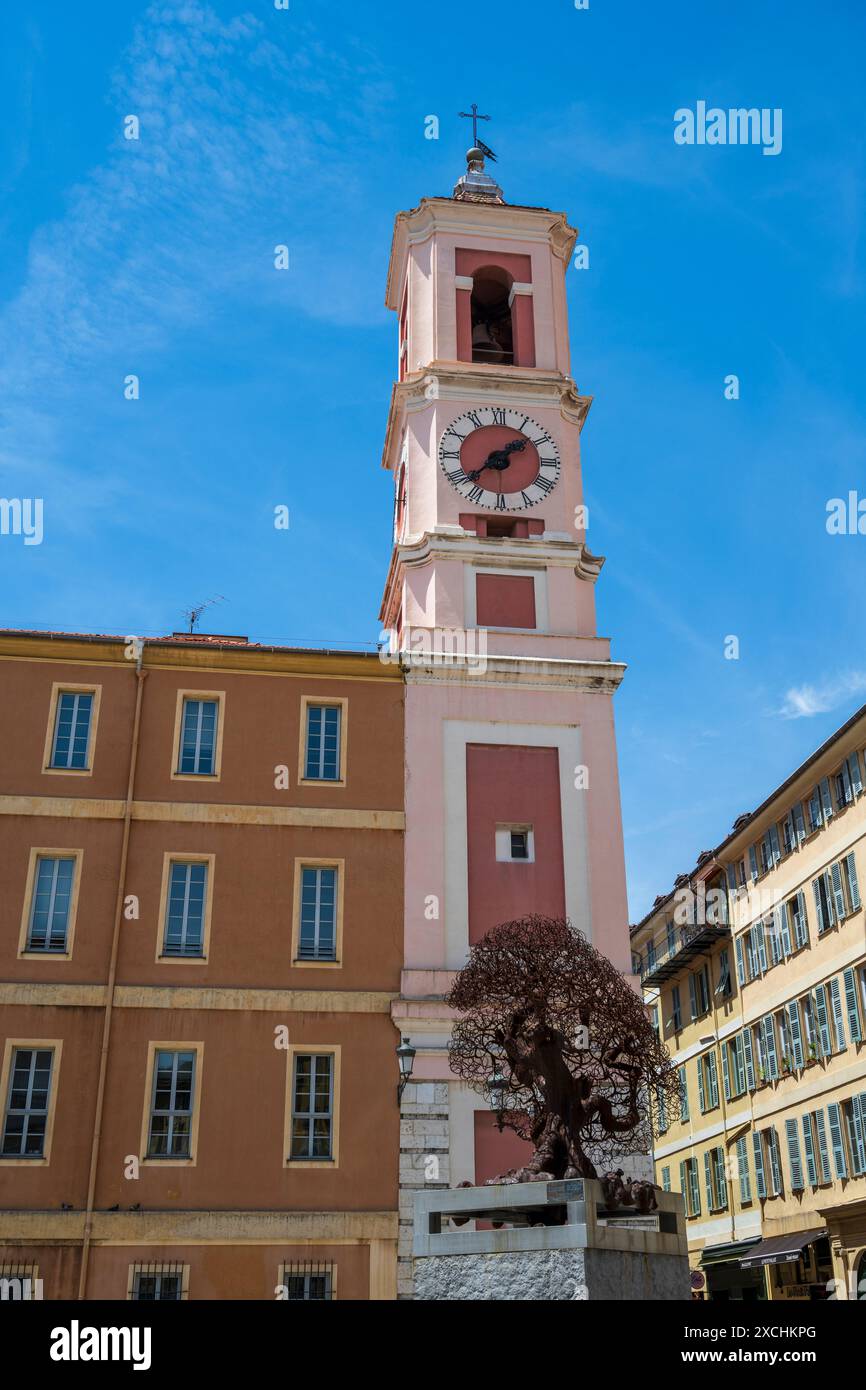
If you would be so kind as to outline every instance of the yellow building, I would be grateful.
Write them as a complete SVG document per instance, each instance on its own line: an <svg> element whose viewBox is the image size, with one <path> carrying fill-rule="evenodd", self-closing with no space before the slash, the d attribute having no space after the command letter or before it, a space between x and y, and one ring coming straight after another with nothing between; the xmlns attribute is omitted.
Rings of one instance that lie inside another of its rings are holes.
<svg viewBox="0 0 866 1390"><path fill-rule="evenodd" d="M656 1182L685 1196L693 1289L710 1298L866 1298L866 931L861 893L866 891L866 705L750 813L741 815L717 849L701 853L696 863L630 932L635 969L681 1079L682 1115L660 1116L655 1151Z"/></svg>

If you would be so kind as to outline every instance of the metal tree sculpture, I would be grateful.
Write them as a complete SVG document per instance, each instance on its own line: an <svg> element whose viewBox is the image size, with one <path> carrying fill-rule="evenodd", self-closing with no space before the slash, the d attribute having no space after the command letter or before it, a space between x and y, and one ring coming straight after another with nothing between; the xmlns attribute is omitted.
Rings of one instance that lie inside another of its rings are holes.
<svg viewBox="0 0 866 1390"><path fill-rule="evenodd" d="M650 1152L652 1119L663 1107L669 1117L679 1113L678 1076L640 998L611 963L565 920L531 916L493 928L471 951L469 961L456 978L447 1003L462 1016L453 1029L449 1053L451 1071L491 1098L500 1130L506 1125L535 1145L528 1165L494 1181L521 1181L598 1176L595 1166L630 1153Z"/></svg>

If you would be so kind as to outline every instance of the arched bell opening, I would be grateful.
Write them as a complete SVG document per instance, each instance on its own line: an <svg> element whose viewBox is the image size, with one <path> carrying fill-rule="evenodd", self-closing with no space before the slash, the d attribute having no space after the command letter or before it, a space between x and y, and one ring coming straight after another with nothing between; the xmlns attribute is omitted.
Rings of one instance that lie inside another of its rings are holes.
<svg viewBox="0 0 866 1390"><path fill-rule="evenodd" d="M509 301L513 279L507 272L495 266L486 266L474 273L470 305L471 322L472 362L495 364L514 364L514 344L512 310Z"/></svg>

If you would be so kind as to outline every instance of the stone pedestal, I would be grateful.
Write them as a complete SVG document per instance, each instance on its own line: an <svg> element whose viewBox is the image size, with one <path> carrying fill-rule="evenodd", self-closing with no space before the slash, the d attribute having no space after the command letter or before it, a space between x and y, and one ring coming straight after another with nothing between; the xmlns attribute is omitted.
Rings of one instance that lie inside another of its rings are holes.
<svg viewBox="0 0 866 1390"><path fill-rule="evenodd" d="M419 1192L415 1196L414 1249L415 1298L423 1300L689 1300L689 1270L682 1195L657 1192L658 1211L644 1217L629 1209L606 1210L600 1182L594 1179ZM477 1222L496 1223L499 1228L477 1229Z"/></svg>

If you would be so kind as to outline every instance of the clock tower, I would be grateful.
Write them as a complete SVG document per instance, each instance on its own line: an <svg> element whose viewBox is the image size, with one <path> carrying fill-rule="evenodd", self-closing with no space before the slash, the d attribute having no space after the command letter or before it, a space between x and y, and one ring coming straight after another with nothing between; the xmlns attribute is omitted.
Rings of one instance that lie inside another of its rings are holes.
<svg viewBox="0 0 866 1390"><path fill-rule="evenodd" d="M587 549L580 441L592 398L581 394L571 376L565 278L577 233L560 212L508 203L485 167L486 149L477 138L452 197L431 197L396 217L385 298L399 322L398 378L393 388L382 463L395 478L393 550L380 617L386 631L382 657L401 661L405 675L405 764L404 969L393 1021L417 1050L413 1076L402 1097L400 1295L411 1296L412 1190L481 1180L526 1161L529 1150L514 1134L497 1132L484 1100L450 1075L446 1057L451 1021L443 1000L471 947L494 925L532 912L569 918L626 976L631 974L621 821L612 698L625 670L596 631L595 586L604 561Z"/></svg>

